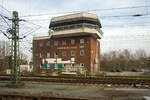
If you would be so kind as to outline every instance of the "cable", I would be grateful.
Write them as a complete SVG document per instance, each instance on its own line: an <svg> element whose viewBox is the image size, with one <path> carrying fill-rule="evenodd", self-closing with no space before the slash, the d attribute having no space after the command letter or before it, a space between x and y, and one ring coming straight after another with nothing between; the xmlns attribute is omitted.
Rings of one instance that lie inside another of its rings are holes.
<svg viewBox="0 0 150 100"><path fill-rule="evenodd" d="M1 30L0 31L2 34L3 32L3 35L7 37L9 40L10 38L6 33Z"/></svg>
<svg viewBox="0 0 150 100"><path fill-rule="evenodd" d="M50 15L59 14L72 13L83 12L87 12L100 11L104 11L115 10L126 9L130 9L141 8L150 7L150 6L134 6L130 7L123 7L117 8L103 9L95 9L83 11L73 11L63 12L51 13L39 14L31 15L19 16L22 17L26 17L39 16Z"/></svg>
<svg viewBox="0 0 150 100"><path fill-rule="evenodd" d="M32 29L22 34L21 36L23 36L34 30L33 27Z"/></svg>
<svg viewBox="0 0 150 100"><path fill-rule="evenodd" d="M25 22L29 23L33 25L40 26L42 28L49 29L38 24L36 24L27 20L22 21Z"/></svg>
<svg viewBox="0 0 150 100"><path fill-rule="evenodd" d="M112 16L99 16L99 17L103 18L107 17L105 18L112 17L130 17L128 16L134 17L145 16L149 16L150 14L139 14L141 15L135 14L131 14L133 15L124 15ZM30 20L26 20L29 21L50 21L50 19L32 19Z"/></svg>
<svg viewBox="0 0 150 100"><path fill-rule="evenodd" d="M134 14L130 15L124 15L112 16L98 16L103 18L116 17L140 17L145 16L149 16L150 14Z"/></svg>
<svg viewBox="0 0 150 100"><path fill-rule="evenodd" d="M5 19L7 17L0 14L1 18L2 18L9 28L11 27Z"/></svg>
<svg viewBox="0 0 150 100"><path fill-rule="evenodd" d="M11 14L13 13L1 5L0 6L0 7L6 11L10 14Z"/></svg>
<svg viewBox="0 0 150 100"><path fill-rule="evenodd" d="M9 28L3 25L0 25L0 27Z"/></svg>
<svg viewBox="0 0 150 100"><path fill-rule="evenodd" d="M25 33L26 35L23 36L26 37L29 35L32 35L30 34L40 29L42 27L39 27L35 29L30 32ZM29 34L27 34L27 33L28 33Z"/></svg>
<svg viewBox="0 0 150 100"><path fill-rule="evenodd" d="M33 52L31 51L30 51L30 49L22 42L22 45L20 46L23 46L23 49L31 53ZM28 51L27 49L28 49L29 49Z"/></svg>

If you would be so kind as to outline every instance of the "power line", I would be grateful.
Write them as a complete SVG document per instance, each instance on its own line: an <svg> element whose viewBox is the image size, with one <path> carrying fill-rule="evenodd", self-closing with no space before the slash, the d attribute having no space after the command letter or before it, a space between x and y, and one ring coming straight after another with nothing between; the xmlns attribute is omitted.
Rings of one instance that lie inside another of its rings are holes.
<svg viewBox="0 0 150 100"><path fill-rule="evenodd" d="M9 40L10 38L6 33L1 30L0 31L2 34L3 32L3 35L7 37Z"/></svg>
<svg viewBox="0 0 150 100"><path fill-rule="evenodd" d="M27 38L27 36L32 34L34 32L40 29L42 27L39 27L29 32L27 32L23 34L25 38L26 36Z"/></svg>
<svg viewBox="0 0 150 100"><path fill-rule="evenodd" d="M101 17L105 17L103 18L107 17L105 18L109 17L107 18L112 17L140 17L145 16L149 16L150 14L132 14L128 15L122 15L110 16L98 16Z"/></svg>
<svg viewBox="0 0 150 100"><path fill-rule="evenodd" d="M43 27L43 26L32 22L27 20L23 20L23 22L26 22L31 24L34 25L38 26L42 28L49 29L45 27Z"/></svg>
<svg viewBox="0 0 150 100"><path fill-rule="evenodd" d="M10 14L11 14L13 13L4 7L2 6L4 5L0 5L0 7L6 11Z"/></svg>
<svg viewBox="0 0 150 100"><path fill-rule="evenodd" d="M94 9L83 11L72 11L60 12L52 13L38 14L29 15L21 16L19 17L26 17L39 16L51 15L58 14L72 13L84 12L88 12L99 11L103 11L116 10L126 9L130 9L141 8L150 7L150 6L134 6L130 7L121 7L117 8L103 9Z"/></svg>
<svg viewBox="0 0 150 100"><path fill-rule="evenodd" d="M31 53L33 52L29 49L31 48L28 48L22 41L22 45L20 46L24 46L22 48L27 51Z"/></svg>
<svg viewBox="0 0 150 100"><path fill-rule="evenodd" d="M9 28L11 27L8 23L5 18L9 18L0 14L1 18L2 18Z"/></svg>
<svg viewBox="0 0 150 100"><path fill-rule="evenodd" d="M129 15L122 15L110 16L99 16L99 17L104 18L107 17L105 18L114 17L138 17L145 16L149 16L150 14L131 14ZM32 19L30 20L31 19L25 21L50 21L50 19Z"/></svg>
<svg viewBox="0 0 150 100"><path fill-rule="evenodd" d="M9 28L3 25L0 25L0 27Z"/></svg>

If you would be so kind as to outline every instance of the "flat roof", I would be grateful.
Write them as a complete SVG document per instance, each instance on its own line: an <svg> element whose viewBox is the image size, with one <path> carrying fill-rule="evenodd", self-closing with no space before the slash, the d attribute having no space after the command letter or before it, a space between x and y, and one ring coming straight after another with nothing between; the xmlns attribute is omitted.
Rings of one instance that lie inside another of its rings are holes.
<svg viewBox="0 0 150 100"><path fill-rule="evenodd" d="M50 36L39 36L37 37L33 37L33 40L41 40L46 39L50 39Z"/></svg>
<svg viewBox="0 0 150 100"><path fill-rule="evenodd" d="M82 12L83 13L79 13L66 15L55 17L52 18L51 21L52 22L65 20L70 19L82 17L85 17L94 19L98 19L98 17L94 14L93 14Z"/></svg>

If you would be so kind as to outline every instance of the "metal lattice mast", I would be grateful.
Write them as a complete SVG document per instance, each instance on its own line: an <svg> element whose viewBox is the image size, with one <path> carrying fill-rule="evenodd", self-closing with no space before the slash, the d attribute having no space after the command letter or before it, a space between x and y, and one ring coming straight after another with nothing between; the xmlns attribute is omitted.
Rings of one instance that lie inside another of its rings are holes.
<svg viewBox="0 0 150 100"><path fill-rule="evenodd" d="M13 83L18 83L18 64L19 66L18 61L18 49L19 35L19 23L18 12L14 11L13 11L12 26L12 38L13 52L13 63L12 74L13 78L12 76L13 80L12 78Z"/></svg>

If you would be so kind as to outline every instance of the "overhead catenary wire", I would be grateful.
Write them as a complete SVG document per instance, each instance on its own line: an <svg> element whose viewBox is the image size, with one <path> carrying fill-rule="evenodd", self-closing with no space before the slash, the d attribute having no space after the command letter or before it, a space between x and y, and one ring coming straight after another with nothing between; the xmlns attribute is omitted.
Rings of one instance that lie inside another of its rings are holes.
<svg viewBox="0 0 150 100"><path fill-rule="evenodd" d="M8 28L8 27L4 25L0 25L0 27Z"/></svg>
<svg viewBox="0 0 150 100"><path fill-rule="evenodd" d="M11 15L12 15L12 12L7 9L2 5L0 5L0 7L6 11Z"/></svg>
<svg viewBox="0 0 150 100"><path fill-rule="evenodd" d="M40 25L39 27L29 32L29 31L23 34L22 36L27 37L27 36L33 34L31 33L35 32L41 28Z"/></svg>
<svg viewBox="0 0 150 100"><path fill-rule="evenodd" d="M9 24L8 23L5 18L7 18L7 17L2 15L1 13L0 15L1 17L10 29L11 25Z"/></svg>
<svg viewBox="0 0 150 100"><path fill-rule="evenodd" d="M25 20L22 22L30 23L30 24L38 26L45 29L49 29L48 28L38 24L32 22L27 20Z"/></svg>
<svg viewBox="0 0 150 100"><path fill-rule="evenodd" d="M25 50L31 53L33 52L30 50L32 48L28 48L23 42L20 43L23 45L20 45L24 47L21 47ZM24 49L24 48L25 48L26 49Z"/></svg>
<svg viewBox="0 0 150 100"><path fill-rule="evenodd" d="M40 16L50 15L59 14L71 13L84 12L88 12L99 11L103 11L116 10L126 9L130 9L141 8L150 7L150 5L148 6L138 6L124 7L113 8L107 9L94 9L82 11L72 11L60 12L52 13L38 14L29 15L21 16L19 17L27 17Z"/></svg>
<svg viewBox="0 0 150 100"><path fill-rule="evenodd" d="M9 40L10 38L6 33L1 30L0 31L2 34L3 32L3 35L7 37Z"/></svg>
<svg viewBox="0 0 150 100"><path fill-rule="evenodd" d="M130 17L131 16L131 17L138 17L136 16L137 14L130 14L130 15L116 15L116 16L98 16L102 18L110 18L110 17ZM50 19L27 19L26 21L50 21ZM149 16L150 14L140 14L141 16ZM139 16L138 16L139 17Z"/></svg>

